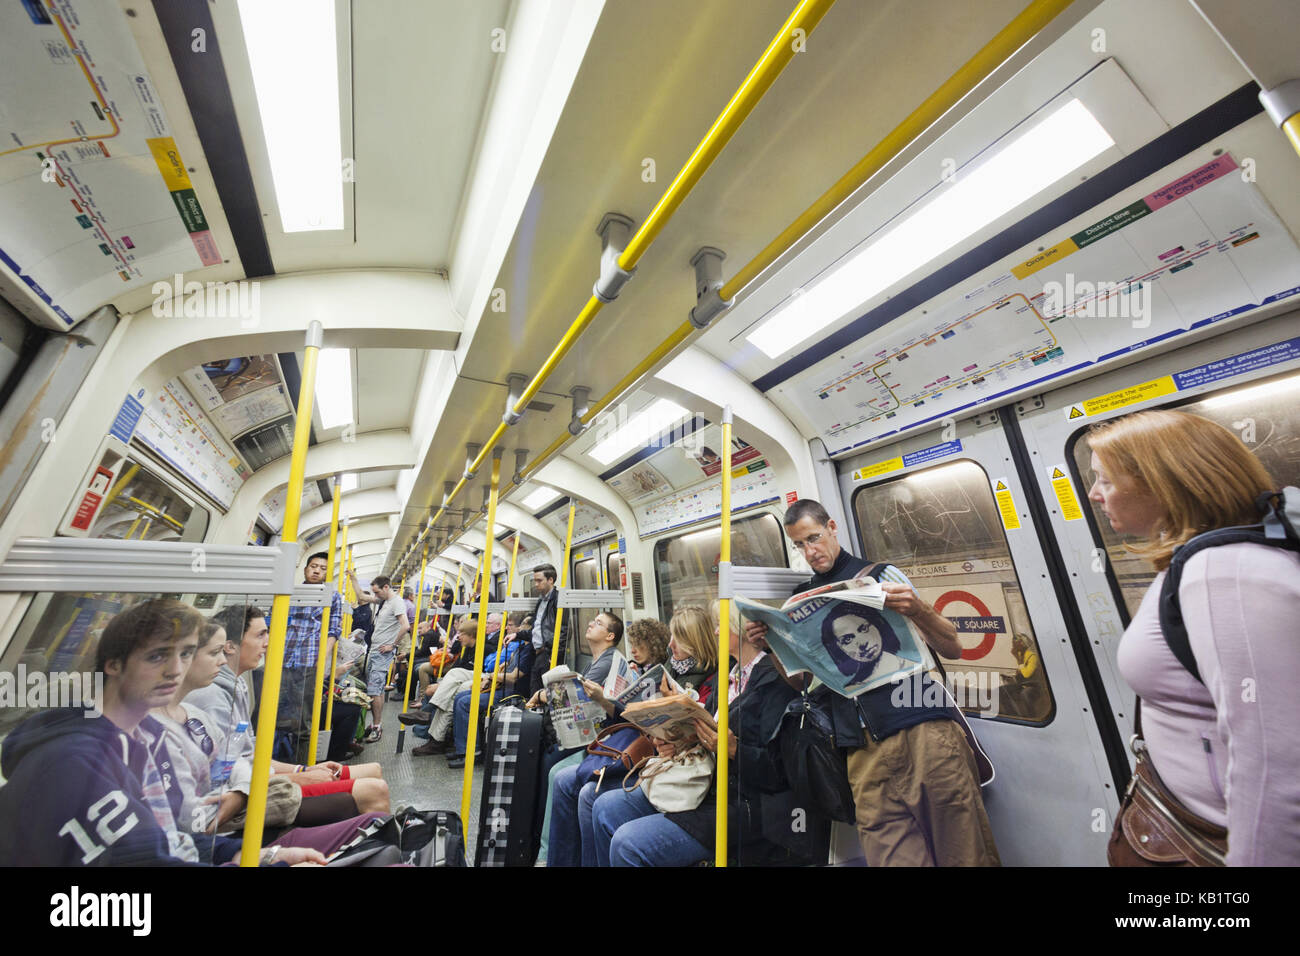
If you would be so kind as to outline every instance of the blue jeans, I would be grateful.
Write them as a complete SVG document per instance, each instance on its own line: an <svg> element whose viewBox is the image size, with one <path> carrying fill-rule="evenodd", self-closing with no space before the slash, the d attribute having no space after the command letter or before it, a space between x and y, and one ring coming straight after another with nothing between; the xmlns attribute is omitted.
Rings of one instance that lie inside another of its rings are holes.
<svg viewBox="0 0 1300 956"><path fill-rule="evenodd" d="M455 755L464 756L467 748L468 726L472 700L470 691L463 691L455 697L453 716L453 748ZM485 692L480 694L479 714L481 720L486 713L490 694ZM476 745L481 749L484 735L480 734Z"/></svg>
<svg viewBox="0 0 1300 956"><path fill-rule="evenodd" d="M556 771L552 783L550 795L550 817L546 863L548 867L572 867L580 865L582 847L578 816L578 768L576 764Z"/></svg>
<svg viewBox="0 0 1300 956"><path fill-rule="evenodd" d="M596 797L592 810L593 842L598 866L687 866L708 858L708 850L678 826L657 811L639 788L627 794L620 787Z"/></svg>
<svg viewBox="0 0 1300 956"><path fill-rule="evenodd" d="M597 794L597 783L593 779L582 783L578 780L578 765L574 764L557 771L553 779L550 797L550 817L547 866L597 866L592 817L592 807Z"/></svg>

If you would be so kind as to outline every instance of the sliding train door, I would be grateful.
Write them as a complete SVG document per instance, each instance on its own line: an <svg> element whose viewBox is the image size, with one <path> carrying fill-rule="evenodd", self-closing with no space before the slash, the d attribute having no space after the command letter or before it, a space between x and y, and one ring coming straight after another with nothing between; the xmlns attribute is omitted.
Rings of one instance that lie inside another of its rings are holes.
<svg viewBox="0 0 1300 956"><path fill-rule="evenodd" d="M960 660L943 660L948 685L996 768L996 778L982 793L1003 862L1008 865L1103 865L1110 824L1119 799L1087 684L1076 649L1082 638L1067 609L1072 599L1045 558L1041 534L1017 469L1017 457L999 414L994 412L889 444L840 462L840 488L851 527L839 539L869 561L888 561L905 571L922 597L956 624L964 650Z"/></svg>
<svg viewBox="0 0 1300 956"><path fill-rule="evenodd" d="M1132 734L1134 694L1116 671L1116 652L1121 636L1155 575L1151 565L1125 548L1135 540L1116 533L1087 496L1093 480L1087 434L1091 425L1149 408L1172 408L1206 417L1237 433L1268 469L1277 487L1300 484L1300 313L1292 313L1184 347L1045 394L1040 400L1025 404L1017 424L1036 467L1034 478L1050 512L1050 529L1068 568L1073 599L1083 612L1088 647L1104 685L1114 721L1124 741Z"/></svg>

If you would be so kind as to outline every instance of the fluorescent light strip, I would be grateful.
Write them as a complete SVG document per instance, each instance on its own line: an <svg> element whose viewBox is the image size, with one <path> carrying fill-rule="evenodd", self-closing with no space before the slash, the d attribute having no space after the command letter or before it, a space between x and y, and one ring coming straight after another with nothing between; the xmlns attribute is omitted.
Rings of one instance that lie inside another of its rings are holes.
<svg viewBox="0 0 1300 956"><path fill-rule="evenodd" d="M238 5L284 233L344 229L338 59L334 0L239 0Z"/></svg>
<svg viewBox="0 0 1300 956"><path fill-rule="evenodd" d="M612 434L592 447L588 454L603 464L607 465L631 451L648 445L657 439L660 434L689 414L687 410L669 399L659 399L632 417ZM607 427L616 419L613 415L602 421L601 425Z"/></svg>
<svg viewBox="0 0 1300 956"><path fill-rule="evenodd" d="M534 511L546 505L560 497L560 492L548 487L543 487L537 489L525 498L522 503L525 508Z"/></svg>
<svg viewBox="0 0 1300 956"><path fill-rule="evenodd" d="M358 475L355 473L344 473L341 477L341 482L340 487L342 492L350 492L356 490L358 486Z"/></svg>
<svg viewBox="0 0 1300 956"><path fill-rule="evenodd" d="M1073 99L1015 138L974 169L959 173L957 180L849 258L807 290L793 296L786 305L747 336L747 340L771 358L777 358L1010 211L1114 145L1114 141L1080 101Z"/></svg>
<svg viewBox="0 0 1300 956"><path fill-rule="evenodd" d="M351 349L319 349L316 383L316 400L323 430L328 430L354 422L352 392Z"/></svg>

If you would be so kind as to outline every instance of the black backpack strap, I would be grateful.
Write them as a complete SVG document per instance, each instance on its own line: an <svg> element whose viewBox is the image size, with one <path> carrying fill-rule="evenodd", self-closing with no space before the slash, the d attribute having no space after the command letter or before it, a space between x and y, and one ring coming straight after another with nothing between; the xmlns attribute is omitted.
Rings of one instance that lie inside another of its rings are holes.
<svg viewBox="0 0 1300 956"><path fill-rule="evenodd" d="M1176 550L1172 557L1162 585L1159 601L1159 620L1162 633L1170 649L1178 660L1198 681L1203 682L1192 651L1180 604L1179 589L1184 566L1192 556L1208 548L1243 542L1287 547L1286 543L1267 536L1262 526L1247 526L1216 529L1196 536Z"/></svg>
<svg viewBox="0 0 1300 956"><path fill-rule="evenodd" d="M888 562L878 562L869 566L863 573L879 581L878 573L890 566Z"/></svg>

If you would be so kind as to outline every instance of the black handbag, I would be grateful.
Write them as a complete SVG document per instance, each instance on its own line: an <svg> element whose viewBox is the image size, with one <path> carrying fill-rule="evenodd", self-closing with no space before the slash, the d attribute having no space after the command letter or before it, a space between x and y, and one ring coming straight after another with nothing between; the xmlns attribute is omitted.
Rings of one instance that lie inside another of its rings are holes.
<svg viewBox="0 0 1300 956"><path fill-rule="evenodd" d="M849 823L856 822L854 799L848 779L846 757L835 744L830 714L827 705L814 699L805 692L799 698L790 702L772 739L777 741L786 773L797 801L802 805L833 820Z"/></svg>

